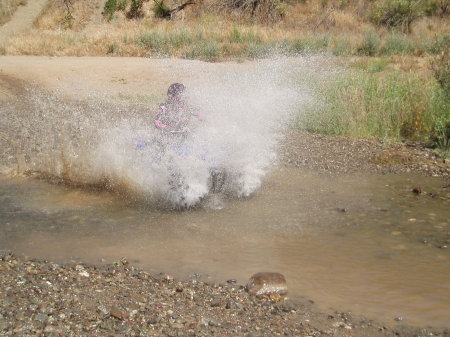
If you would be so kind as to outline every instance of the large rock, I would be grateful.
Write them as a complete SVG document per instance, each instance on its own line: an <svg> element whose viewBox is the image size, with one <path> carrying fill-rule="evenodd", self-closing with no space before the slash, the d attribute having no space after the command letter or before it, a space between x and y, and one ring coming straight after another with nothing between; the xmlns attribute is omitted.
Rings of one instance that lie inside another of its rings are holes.
<svg viewBox="0 0 450 337"><path fill-rule="evenodd" d="M280 273L268 272L261 272L251 276L248 283L246 287L248 292L253 295L258 296L269 295L274 294L285 295L288 291L286 280L284 276Z"/></svg>

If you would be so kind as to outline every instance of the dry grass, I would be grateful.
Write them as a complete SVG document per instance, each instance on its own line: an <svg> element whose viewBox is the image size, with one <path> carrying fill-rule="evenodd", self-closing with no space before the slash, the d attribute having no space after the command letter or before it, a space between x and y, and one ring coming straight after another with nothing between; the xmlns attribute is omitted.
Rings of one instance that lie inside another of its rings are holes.
<svg viewBox="0 0 450 337"><path fill-rule="evenodd" d="M19 6L27 4L27 0L1 0L0 3L0 25L4 24L8 21Z"/></svg>
<svg viewBox="0 0 450 337"><path fill-rule="evenodd" d="M85 0L72 0L70 8L72 19L68 17L67 9L62 0L50 0L46 10L38 19L35 23L35 28L42 30L52 30L65 29L69 28L75 31L79 31L85 28L98 8L99 4L97 1Z"/></svg>
<svg viewBox="0 0 450 337"><path fill-rule="evenodd" d="M6 54L49 55L101 55L124 56L172 56L204 59L213 61L222 59L263 57L273 51L291 54L325 52L343 56L366 55L420 55L437 52L441 44L447 44L450 27L447 19L437 17L421 19L414 23L412 34L406 36L375 27L367 19L368 6L366 0L329 0L326 6L322 6L323 1L291 2L285 18L270 25L235 18L231 12L223 13L211 10L214 0L203 0L188 8L171 21L154 18L152 8L154 3L150 1L144 2L143 9L145 16L140 20L128 20L123 11L115 12L110 22L103 21L100 14L102 8L97 8L101 1L83 0L72 0L73 6L71 12L74 20L68 21L66 9L61 0L51 0L49 7L37 21L33 30L26 34L12 38L5 47ZM177 1L167 1L169 6L175 6Z"/></svg>

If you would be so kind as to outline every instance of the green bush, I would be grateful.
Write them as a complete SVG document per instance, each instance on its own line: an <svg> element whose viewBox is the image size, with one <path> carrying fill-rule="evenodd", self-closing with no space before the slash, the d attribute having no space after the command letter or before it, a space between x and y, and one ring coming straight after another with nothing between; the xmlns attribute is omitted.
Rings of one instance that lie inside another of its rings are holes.
<svg viewBox="0 0 450 337"><path fill-rule="evenodd" d="M243 33L238 27L234 26L230 34L229 38L230 42L239 43L260 43L261 41L260 37L259 37L252 32L249 32Z"/></svg>
<svg viewBox="0 0 450 337"><path fill-rule="evenodd" d="M353 48L351 42L346 38L337 38L333 40L332 51L333 55L338 56L348 56L353 54Z"/></svg>
<svg viewBox="0 0 450 337"><path fill-rule="evenodd" d="M143 5L143 0L131 0L131 3L130 8L127 14L127 16L129 19L133 19L140 18L144 16L142 9Z"/></svg>
<svg viewBox="0 0 450 337"><path fill-rule="evenodd" d="M445 92L450 96L450 62L449 49L443 50L440 54L435 57L431 64L431 68L433 72L434 76L436 80Z"/></svg>
<svg viewBox="0 0 450 337"><path fill-rule="evenodd" d="M310 106L299 113L297 121L298 127L310 131L320 133L361 137L372 137L384 140L394 140L411 139L429 141L427 140L443 139L443 130L449 121L450 100L444 97L444 90L430 80L424 80L415 74L398 71L375 73L359 70L340 73L323 81L308 80L316 92L321 101Z"/></svg>
<svg viewBox="0 0 450 337"><path fill-rule="evenodd" d="M137 39L136 43L144 48L150 50L154 54L161 56L167 56L171 55L187 46L190 46L194 41L194 37L188 31L182 30L181 31L165 32L158 31L154 31L150 33L144 33Z"/></svg>
<svg viewBox="0 0 450 337"><path fill-rule="evenodd" d="M217 60L220 54L220 48L218 44L214 41L202 41L193 44L184 54L184 57L188 59L203 59L209 61L213 61Z"/></svg>
<svg viewBox="0 0 450 337"><path fill-rule="evenodd" d="M393 32L385 38L384 43L382 48L382 52L384 55L407 54L412 54L415 49L414 43L409 36L400 32Z"/></svg>
<svg viewBox="0 0 450 337"><path fill-rule="evenodd" d="M326 52L330 43L331 39L328 34L321 34L323 35L306 36L302 36L293 41L292 46L293 51L299 53L297 52L304 53L313 53Z"/></svg>
<svg viewBox="0 0 450 337"><path fill-rule="evenodd" d="M440 15L444 16L448 14L450 10L450 2L447 0L426 0L423 6L425 14L430 16L435 15Z"/></svg>
<svg viewBox="0 0 450 337"><path fill-rule="evenodd" d="M423 15L423 6L421 0L384 0L380 3L376 3L372 9L371 16L372 21L379 25L383 25L389 27L399 27L404 32L409 32L411 23L415 20Z"/></svg>
<svg viewBox="0 0 450 337"><path fill-rule="evenodd" d="M433 40L427 39L424 44L423 49L427 52L433 54L439 54L443 51L448 50L450 49L450 38L449 34L444 36L438 36L434 39Z"/></svg>
<svg viewBox="0 0 450 337"><path fill-rule="evenodd" d="M171 8L168 7L164 1L165 0L157 0L152 9L155 17L160 18L170 17Z"/></svg>
<svg viewBox="0 0 450 337"><path fill-rule="evenodd" d="M108 21L111 21L113 19L115 11L117 10L117 0L107 0L104 6L103 15Z"/></svg>
<svg viewBox="0 0 450 337"><path fill-rule="evenodd" d="M380 37L377 32L376 32L372 30L369 30L364 32L363 36L363 40L361 44L358 48L357 50L359 55L371 56L375 56L378 52L378 51L380 44Z"/></svg>
<svg viewBox="0 0 450 337"><path fill-rule="evenodd" d="M120 11L125 11L127 6L127 0L120 0L117 4L117 10Z"/></svg>

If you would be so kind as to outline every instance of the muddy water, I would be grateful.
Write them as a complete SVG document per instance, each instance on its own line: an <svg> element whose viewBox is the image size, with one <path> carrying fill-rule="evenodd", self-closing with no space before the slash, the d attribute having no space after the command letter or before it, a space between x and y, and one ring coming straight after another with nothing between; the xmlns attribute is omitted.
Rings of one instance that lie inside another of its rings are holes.
<svg viewBox="0 0 450 337"><path fill-rule="evenodd" d="M283 272L287 278L291 297L304 296L314 301L322 309L350 310L395 325L394 317L402 316L405 324L448 326L450 314L450 247L450 220L448 191L443 180L411 176L331 176L297 170L277 168L265 181L262 188L250 198L238 200L210 200L197 209L179 212L164 210L122 199L106 192L82 190L26 178L0 177L0 248L8 248L20 253L62 261L77 259L92 262L110 262L126 257L132 263L151 271L165 271L181 277L197 272L221 282L232 277L244 284L252 273L265 270ZM420 182L423 193L417 197L410 189ZM224 203L224 209L216 210L209 207L219 201Z"/></svg>

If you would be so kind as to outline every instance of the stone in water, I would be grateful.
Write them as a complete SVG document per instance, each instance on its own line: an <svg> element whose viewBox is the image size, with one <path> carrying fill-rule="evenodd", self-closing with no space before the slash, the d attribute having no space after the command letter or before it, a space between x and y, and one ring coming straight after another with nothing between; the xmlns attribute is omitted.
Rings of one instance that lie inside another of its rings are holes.
<svg viewBox="0 0 450 337"><path fill-rule="evenodd" d="M277 294L281 295L285 295L288 291L285 277L281 273L267 272L261 272L253 275L250 279L247 285L247 290L250 294L258 296L267 295Z"/></svg>

